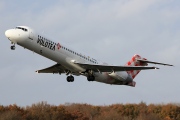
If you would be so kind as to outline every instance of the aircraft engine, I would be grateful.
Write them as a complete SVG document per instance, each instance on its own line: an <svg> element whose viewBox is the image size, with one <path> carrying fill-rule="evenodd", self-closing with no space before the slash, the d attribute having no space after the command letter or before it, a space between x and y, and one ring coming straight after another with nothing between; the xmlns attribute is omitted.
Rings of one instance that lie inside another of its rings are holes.
<svg viewBox="0 0 180 120"><path fill-rule="evenodd" d="M126 81L127 82L131 82L133 80L131 76L125 71L121 71L123 72L113 72L109 74L109 76L117 80L124 82Z"/></svg>

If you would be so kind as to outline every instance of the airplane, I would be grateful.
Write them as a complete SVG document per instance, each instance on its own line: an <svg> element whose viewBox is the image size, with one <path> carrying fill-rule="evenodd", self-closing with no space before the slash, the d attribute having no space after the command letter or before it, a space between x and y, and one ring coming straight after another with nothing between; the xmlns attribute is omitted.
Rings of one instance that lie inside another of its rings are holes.
<svg viewBox="0 0 180 120"><path fill-rule="evenodd" d="M126 64L122 66L118 66L110 65L106 63L100 61L76 51L75 51L63 44L59 42L54 42L48 38L43 35L40 34L31 28L27 26L18 26L14 28L6 30L5 32L5 36L11 41L12 47L11 45L11 50L15 50L15 46L16 44L21 46L34 52L56 62L55 65L53 65L44 69L38 70L35 72L40 73L66 74L67 76L67 82L73 82L74 80L74 76L72 75L78 76L82 75L86 77L88 81L95 81L113 85L124 85L128 86L135 87L136 83L134 79L141 70L156 69L160 69L156 67L147 67L148 63L163 65L168 66L174 66L170 64L161 63L157 62L149 61L145 58L143 58L139 55L135 54Z"/></svg>

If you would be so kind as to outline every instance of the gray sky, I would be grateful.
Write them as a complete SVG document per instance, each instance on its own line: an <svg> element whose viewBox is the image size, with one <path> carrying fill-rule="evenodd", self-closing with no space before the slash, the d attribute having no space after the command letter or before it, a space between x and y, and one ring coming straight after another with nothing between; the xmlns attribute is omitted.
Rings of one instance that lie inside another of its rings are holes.
<svg viewBox="0 0 180 120"><path fill-rule="evenodd" d="M53 0L55 1L33 0L29 1L19 0L0 0L0 29L1 49L0 53L2 57L0 64L0 104L7 105L15 103L22 106L30 105L42 101L46 101L51 104L57 105L67 103L86 103L96 105L106 105L120 103L138 103L142 101L148 103L179 103L180 97L178 93L180 90L180 78L179 74L180 58L180 10L180 0L92 0L75 0ZM124 65L135 54L139 54L149 60L173 64L176 67L156 66L161 70L151 70L143 71L135 78L136 84L136 88L125 86L117 86L94 82L88 82L85 77L75 77L75 82L69 84L66 80L66 75L40 74L36 74L35 71L56 64L54 62L16 45L16 51L10 51L10 42L4 35L5 30L15 27L19 25L24 25L32 27L37 31L46 35L58 42L65 42L69 46L90 56L115 65Z"/></svg>

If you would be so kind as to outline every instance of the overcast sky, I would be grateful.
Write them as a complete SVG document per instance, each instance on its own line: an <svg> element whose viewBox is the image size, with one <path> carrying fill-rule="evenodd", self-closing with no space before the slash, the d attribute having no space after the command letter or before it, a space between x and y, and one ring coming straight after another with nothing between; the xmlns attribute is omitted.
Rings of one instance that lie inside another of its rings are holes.
<svg viewBox="0 0 180 120"><path fill-rule="evenodd" d="M180 77L179 73L180 59L180 0L85 0L54 0L52 1L36 0L27 1L23 0L0 0L0 49L1 58L0 67L0 104L5 105L14 104L24 106L43 101L56 105L67 103L84 103L96 105L107 105L119 103L138 103L142 101L149 103L180 103L180 98L179 94L180 88ZM136 84L135 88L127 86L118 86L95 82L88 82L85 77L76 77L73 83L66 82L66 75L40 74L35 73L36 70L48 67L56 63L19 46L17 46L15 51L10 50L11 43L4 35L5 30L15 27L19 25L24 25L29 26L39 32L51 38L56 42L63 42L72 48L100 60L116 65L124 65L135 54L139 54L149 60L167 63L175 65L175 67L171 67L154 65L149 65L159 67L159 70L151 70L143 71L135 78Z"/></svg>

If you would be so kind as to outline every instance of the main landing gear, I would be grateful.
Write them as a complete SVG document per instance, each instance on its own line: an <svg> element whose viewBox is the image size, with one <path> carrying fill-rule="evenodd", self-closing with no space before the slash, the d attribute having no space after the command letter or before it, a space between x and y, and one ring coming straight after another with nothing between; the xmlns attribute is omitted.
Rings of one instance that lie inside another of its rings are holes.
<svg viewBox="0 0 180 120"><path fill-rule="evenodd" d="M67 76L67 82L73 82L74 81L74 77L71 75L69 76Z"/></svg>
<svg viewBox="0 0 180 120"><path fill-rule="evenodd" d="M94 81L95 80L95 76L93 75L93 71L92 70L88 70L87 73L88 73L87 78L88 81Z"/></svg>
<svg viewBox="0 0 180 120"><path fill-rule="evenodd" d="M88 81L94 81L95 79L96 78L92 75L88 75L87 78Z"/></svg>

